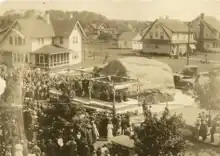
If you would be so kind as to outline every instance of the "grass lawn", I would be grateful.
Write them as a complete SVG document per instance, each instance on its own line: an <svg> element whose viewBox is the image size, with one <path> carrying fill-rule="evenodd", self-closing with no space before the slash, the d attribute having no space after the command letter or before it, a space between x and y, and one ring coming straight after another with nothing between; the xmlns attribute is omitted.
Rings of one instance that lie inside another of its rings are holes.
<svg viewBox="0 0 220 156"><path fill-rule="evenodd" d="M91 54L92 53L88 54L87 52L87 56L85 53L85 59L83 63L83 66L87 67L90 66L97 64L102 64L106 55L108 55L109 56L108 61L116 59L122 57L131 56L135 56L135 53L130 50L112 49L104 49L101 51L97 51ZM177 72L181 71L186 63L186 59L170 59L167 57L153 56L153 59L163 62L167 64L172 68L173 72ZM201 64L199 60L190 60L190 64L195 65L199 66L198 67L199 72L209 71L209 70L213 68L214 65L212 64ZM215 58L216 61L219 57L219 62L220 60L220 54L208 54L211 55L208 57L213 58ZM196 56L192 56L192 58L204 59L204 57L200 54ZM216 55L216 59L214 56ZM139 57L143 57L145 56L141 56ZM94 55L94 59L93 57Z"/></svg>
<svg viewBox="0 0 220 156"><path fill-rule="evenodd" d="M186 64L186 59L171 59L163 57L155 58L157 57L153 58L162 62L166 63L172 68L173 72L176 72L181 71ZM212 69L214 65L212 64L201 64L199 61L191 60L188 62L192 65L197 65L198 67L199 72L210 71L208 70Z"/></svg>
<svg viewBox="0 0 220 156"><path fill-rule="evenodd" d="M210 60L216 61L220 61L220 53L208 53L208 57L206 57ZM204 59L205 58L204 53L198 53L197 55L193 56L190 57L195 58Z"/></svg>

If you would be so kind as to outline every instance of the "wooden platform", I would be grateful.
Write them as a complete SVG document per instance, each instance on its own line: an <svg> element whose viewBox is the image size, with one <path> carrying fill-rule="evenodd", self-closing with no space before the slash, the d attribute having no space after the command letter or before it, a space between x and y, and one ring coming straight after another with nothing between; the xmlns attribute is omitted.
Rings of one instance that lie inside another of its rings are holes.
<svg viewBox="0 0 220 156"><path fill-rule="evenodd" d="M105 111L112 112L113 110L113 103L111 102L102 101L97 99L91 99L80 97L76 97L71 100L71 103L79 105L82 105L87 108L93 109L99 111ZM138 102L136 99L133 99L129 98L128 101L124 102L116 102L115 105L115 109L116 113L121 114L119 113L133 112L137 112L141 108L142 110L142 107Z"/></svg>

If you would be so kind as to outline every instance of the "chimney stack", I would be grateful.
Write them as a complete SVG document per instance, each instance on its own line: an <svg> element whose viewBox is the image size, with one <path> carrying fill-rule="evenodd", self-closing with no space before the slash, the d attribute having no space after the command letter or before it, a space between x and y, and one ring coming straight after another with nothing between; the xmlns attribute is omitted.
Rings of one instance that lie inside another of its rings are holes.
<svg viewBox="0 0 220 156"><path fill-rule="evenodd" d="M45 11L45 16L44 14L45 17L45 21L46 19L47 24L50 24L50 15L48 11Z"/></svg>
<svg viewBox="0 0 220 156"><path fill-rule="evenodd" d="M204 19L204 13L201 13L200 17L202 18L200 19Z"/></svg>

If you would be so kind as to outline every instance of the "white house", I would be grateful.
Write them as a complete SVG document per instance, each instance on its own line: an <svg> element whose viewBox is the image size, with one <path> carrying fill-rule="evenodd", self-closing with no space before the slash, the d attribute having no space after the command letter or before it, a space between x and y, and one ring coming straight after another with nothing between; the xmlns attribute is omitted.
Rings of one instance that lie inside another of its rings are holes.
<svg viewBox="0 0 220 156"><path fill-rule="evenodd" d="M195 38L198 42L197 46L198 50L206 52L220 52L220 22L217 18L210 16L208 16L203 13L201 13L201 15L196 18L192 21L192 28L194 32L194 36Z"/></svg>
<svg viewBox="0 0 220 156"><path fill-rule="evenodd" d="M143 43L143 52L146 53L153 53L175 55L179 55L180 53L184 55L187 51L188 43L189 42L191 50L193 50L196 48L195 45L196 41L194 40L193 33L191 30L189 33L189 29L186 23L179 21L181 20L163 19L157 19L149 26L146 29L142 39Z"/></svg>
<svg viewBox="0 0 220 156"><path fill-rule="evenodd" d="M52 26L55 33L55 37L53 39L53 43L55 44L71 50L72 50L72 52L69 57L71 58L70 60L70 64L77 64L81 62L82 60L82 40L83 36L87 36L86 35L84 31L79 22L71 18L71 19L60 20L58 19L51 19Z"/></svg>
<svg viewBox="0 0 220 156"><path fill-rule="evenodd" d="M34 14L26 18L18 19L14 23L4 30L0 31L0 51L4 51L4 56L7 57L7 63L14 66L22 64L31 64L36 67L45 68L50 68L66 66L76 64L81 62L81 51L82 43L80 35L81 31L80 25L77 21L73 24L66 27L60 27L60 33L65 34L65 35L55 36L58 34L56 28L51 21L48 13L46 11L45 16L41 17L34 15ZM69 30L66 34L67 27L69 27ZM73 40L74 36L76 38L74 43ZM57 41L59 36L59 45ZM62 37L63 39L63 44L62 41Z"/></svg>
<svg viewBox="0 0 220 156"><path fill-rule="evenodd" d="M142 44L141 40L142 38L138 33L134 32L125 32L121 34L118 39L118 48L125 49L133 49L131 50L137 51L142 50Z"/></svg>

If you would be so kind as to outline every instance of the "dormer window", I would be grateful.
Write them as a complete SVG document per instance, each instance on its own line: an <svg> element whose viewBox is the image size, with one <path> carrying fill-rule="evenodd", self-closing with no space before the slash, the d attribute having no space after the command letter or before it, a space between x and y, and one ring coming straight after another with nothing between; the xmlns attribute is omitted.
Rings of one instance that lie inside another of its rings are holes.
<svg viewBox="0 0 220 156"><path fill-rule="evenodd" d="M10 36L9 39L9 44L12 45L13 45L13 37Z"/></svg>

